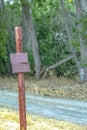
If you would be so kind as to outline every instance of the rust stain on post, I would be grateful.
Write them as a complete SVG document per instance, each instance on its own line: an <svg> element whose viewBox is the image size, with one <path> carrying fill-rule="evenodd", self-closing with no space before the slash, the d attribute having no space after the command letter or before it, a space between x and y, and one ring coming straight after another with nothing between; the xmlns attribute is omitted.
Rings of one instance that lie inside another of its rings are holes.
<svg viewBox="0 0 87 130"><path fill-rule="evenodd" d="M18 74L18 81L19 95L19 104L20 118L20 130L26 130L26 111L25 96L25 87L24 74L25 73L21 72L19 73ZM22 53L23 52L22 45L22 31L21 27L15 27L15 34L16 48L16 52L18 53Z"/></svg>

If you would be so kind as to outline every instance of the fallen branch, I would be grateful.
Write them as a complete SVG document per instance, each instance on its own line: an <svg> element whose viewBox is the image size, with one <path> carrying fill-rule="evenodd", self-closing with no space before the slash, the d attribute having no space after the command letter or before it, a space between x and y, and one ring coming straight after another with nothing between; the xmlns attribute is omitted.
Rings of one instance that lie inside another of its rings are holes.
<svg viewBox="0 0 87 130"><path fill-rule="evenodd" d="M65 63L75 57L72 55L56 63L45 68L43 73L42 78L45 78L50 70L52 70L56 68L62 64Z"/></svg>
<svg viewBox="0 0 87 130"><path fill-rule="evenodd" d="M62 64L72 59L73 58L75 57L72 55L68 57L52 65L47 67L46 69L49 70L55 69L56 68Z"/></svg>

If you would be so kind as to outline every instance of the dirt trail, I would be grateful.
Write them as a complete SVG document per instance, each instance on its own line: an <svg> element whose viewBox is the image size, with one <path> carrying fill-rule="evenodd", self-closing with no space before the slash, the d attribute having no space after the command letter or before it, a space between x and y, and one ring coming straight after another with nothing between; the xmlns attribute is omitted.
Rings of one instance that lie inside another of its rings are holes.
<svg viewBox="0 0 87 130"><path fill-rule="evenodd" d="M74 123L82 125L87 125L87 102L81 102L73 100L69 100L56 98L37 96L31 95L27 93L26 96L26 104L27 112L33 114L40 115L44 117L48 117L56 119L65 121ZM0 92L0 107L5 107L18 110L18 93L16 92L9 91L3 90L1 91Z"/></svg>

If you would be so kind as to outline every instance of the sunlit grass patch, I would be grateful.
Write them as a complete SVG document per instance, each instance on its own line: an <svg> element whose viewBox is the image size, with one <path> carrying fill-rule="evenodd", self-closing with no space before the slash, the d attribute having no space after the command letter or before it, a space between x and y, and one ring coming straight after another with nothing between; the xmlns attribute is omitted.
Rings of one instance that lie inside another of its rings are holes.
<svg viewBox="0 0 87 130"><path fill-rule="evenodd" d="M36 116L27 114L27 130L87 130L87 126L81 126L70 123L65 122L52 119L40 117L41 116ZM8 109L2 109L1 107L0 112L0 130L19 130L19 113L16 111L15 111Z"/></svg>

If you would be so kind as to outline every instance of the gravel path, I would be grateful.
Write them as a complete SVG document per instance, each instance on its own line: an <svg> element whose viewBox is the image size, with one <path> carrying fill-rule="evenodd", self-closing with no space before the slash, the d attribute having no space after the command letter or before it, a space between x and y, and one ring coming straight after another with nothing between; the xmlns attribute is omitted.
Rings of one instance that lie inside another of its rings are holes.
<svg viewBox="0 0 87 130"><path fill-rule="evenodd" d="M83 125L87 125L87 102L71 100L56 98L47 97L43 97L39 96L31 95L27 93L26 96L26 108L28 113L33 114L40 115L46 117L54 118L56 119L70 122ZM18 110L18 93L16 92L8 91L4 90L0 90L0 107L7 107L9 108Z"/></svg>

